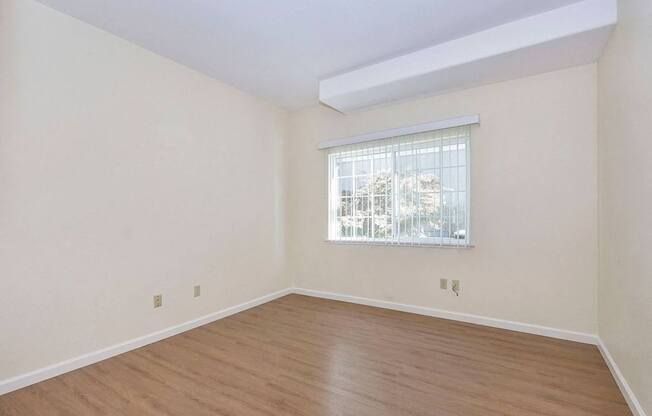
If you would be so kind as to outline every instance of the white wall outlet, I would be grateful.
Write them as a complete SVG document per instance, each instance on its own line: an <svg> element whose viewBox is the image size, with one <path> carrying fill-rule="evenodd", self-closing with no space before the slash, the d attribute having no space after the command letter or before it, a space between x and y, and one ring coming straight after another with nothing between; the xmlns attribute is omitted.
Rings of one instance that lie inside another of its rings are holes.
<svg viewBox="0 0 652 416"><path fill-rule="evenodd" d="M445 290L447 289L448 285L448 280L444 278L440 279L440 289Z"/></svg>
<svg viewBox="0 0 652 416"><path fill-rule="evenodd" d="M194 288L193 297L199 297L201 294L201 289L200 285L195 285Z"/></svg>
<svg viewBox="0 0 652 416"><path fill-rule="evenodd" d="M458 280L452 280L452 291L456 294L454 295L459 296L460 286L460 281Z"/></svg>
<svg viewBox="0 0 652 416"><path fill-rule="evenodd" d="M154 308L158 308L162 306L162 295L158 294L160 295L155 295L153 299L154 307Z"/></svg>

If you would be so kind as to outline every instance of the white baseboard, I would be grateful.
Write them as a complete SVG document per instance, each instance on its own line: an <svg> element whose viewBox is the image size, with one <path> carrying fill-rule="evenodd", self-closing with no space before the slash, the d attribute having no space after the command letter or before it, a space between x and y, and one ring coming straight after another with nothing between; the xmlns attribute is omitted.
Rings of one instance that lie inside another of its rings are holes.
<svg viewBox="0 0 652 416"><path fill-rule="evenodd" d="M613 376L630 408L634 416L646 416L645 412L623 375L615 361L611 355L603 341L599 338L598 347Z"/></svg>
<svg viewBox="0 0 652 416"><path fill-rule="evenodd" d="M263 304L291 293L291 289L287 288L210 314L205 316L146 335L96 351L58 363L21 375L0 381L0 395L28 386L82 367L90 365L109 358L144 346L178 334Z"/></svg>
<svg viewBox="0 0 652 416"><path fill-rule="evenodd" d="M561 339L596 345L598 344L598 337L593 334L584 333L518 322L438 309L373 299L307 289L299 288L293 288L293 293L371 306L435 317L493 327Z"/></svg>

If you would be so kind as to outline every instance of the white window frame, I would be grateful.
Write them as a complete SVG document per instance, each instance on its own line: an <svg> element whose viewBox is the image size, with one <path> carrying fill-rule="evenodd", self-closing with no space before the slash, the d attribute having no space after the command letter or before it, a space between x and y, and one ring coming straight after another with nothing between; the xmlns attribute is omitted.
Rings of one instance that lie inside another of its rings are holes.
<svg viewBox="0 0 652 416"><path fill-rule="evenodd" d="M461 134L456 135L456 145L464 145L465 153L465 165L455 165L458 169L463 166L466 174L464 192L465 197L464 238L444 237L442 229L439 236L433 237L411 237L401 236L399 228L402 219L399 211L401 207L399 203L401 189L398 178L401 170L396 165L398 152L404 153L399 148L390 148L392 161L391 172L393 176L392 183L392 236L387 238L371 238L354 236L348 237L339 235L339 224L337 212L340 202L340 195L333 196L334 180L340 180L341 176L333 177L334 161L352 146L357 146L358 153L368 147L373 147L376 143L363 143L383 139L383 132L373 133L374 138L367 140L358 140L354 138L333 140L325 143L333 143L332 147L320 144L320 148L330 148L331 150L327 156L328 208L328 236L327 241L338 243L386 245L409 246L426 246L462 248L472 247L471 242L471 131L469 126L461 141ZM446 125L450 120L442 122L428 123L420 126L419 133L434 133L453 128ZM419 132L407 135L399 136L391 136L385 135L385 139L389 138L397 145L406 139L418 143ZM479 118L475 116L468 116L464 118L450 119L460 121L458 127L465 126L479 122ZM374 232L374 195L370 194L369 198L371 207L370 223L372 237ZM411 133L415 130L415 126L402 129L395 129L387 132L395 133L405 129ZM440 189L439 195L441 207L446 193ZM435 171L441 173L445 167L441 164ZM355 172L351 172L352 187L354 187ZM434 124L445 128L433 129L429 128ZM445 146L443 138L439 145L439 150ZM355 192L352 196L352 205L355 206ZM369 157L374 165L373 154ZM436 144L432 151L437 152ZM459 197L459 188L455 193ZM357 154L356 159L363 157Z"/></svg>

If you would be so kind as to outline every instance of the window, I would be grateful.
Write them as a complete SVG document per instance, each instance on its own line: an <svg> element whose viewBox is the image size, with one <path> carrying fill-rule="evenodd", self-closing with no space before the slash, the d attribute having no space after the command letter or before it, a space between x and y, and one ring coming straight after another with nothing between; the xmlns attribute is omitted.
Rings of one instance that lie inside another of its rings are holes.
<svg viewBox="0 0 652 416"><path fill-rule="evenodd" d="M470 242L469 199L470 177L470 126L462 126L331 148L328 155L329 177L329 240L406 245L468 246Z"/></svg>

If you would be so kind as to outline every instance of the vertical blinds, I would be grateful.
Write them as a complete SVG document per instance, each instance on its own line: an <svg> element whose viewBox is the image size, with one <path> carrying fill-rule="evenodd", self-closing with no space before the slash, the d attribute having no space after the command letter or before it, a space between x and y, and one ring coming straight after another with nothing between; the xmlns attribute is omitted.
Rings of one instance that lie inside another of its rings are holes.
<svg viewBox="0 0 652 416"><path fill-rule="evenodd" d="M470 184L470 125L429 131L332 148L328 151L329 231L329 240L351 242L410 245L468 246L470 242L470 218L469 214Z"/></svg>

